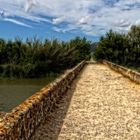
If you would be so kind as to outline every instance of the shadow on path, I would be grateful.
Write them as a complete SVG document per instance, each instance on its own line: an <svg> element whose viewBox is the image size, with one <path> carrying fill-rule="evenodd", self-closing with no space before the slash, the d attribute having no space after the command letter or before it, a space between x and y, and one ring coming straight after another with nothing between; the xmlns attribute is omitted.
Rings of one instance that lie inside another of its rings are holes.
<svg viewBox="0 0 140 140"><path fill-rule="evenodd" d="M62 127L64 122L64 120L68 111L70 103L71 103L71 100L74 92L76 88L76 84L80 79L81 75L86 67L86 65L77 77L73 82L71 87L70 88L64 96L59 100L57 104L54 108L54 109L48 116L44 123L40 125L38 129L36 130L35 134L32 139L33 140L57 140Z"/></svg>

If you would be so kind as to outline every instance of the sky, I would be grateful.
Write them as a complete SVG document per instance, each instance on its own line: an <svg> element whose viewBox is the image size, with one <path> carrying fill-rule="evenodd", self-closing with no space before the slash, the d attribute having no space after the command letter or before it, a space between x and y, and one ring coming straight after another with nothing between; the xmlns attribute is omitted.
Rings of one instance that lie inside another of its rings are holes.
<svg viewBox="0 0 140 140"><path fill-rule="evenodd" d="M94 41L98 41L101 36L105 35L105 33L111 29L115 31L123 33L127 33L132 25L140 25L140 0L0 0L0 38L9 39L13 39L17 37L24 39L32 37L37 37L42 39L46 38L51 39L57 38L61 40L68 40L76 36L85 37L89 39Z"/></svg>

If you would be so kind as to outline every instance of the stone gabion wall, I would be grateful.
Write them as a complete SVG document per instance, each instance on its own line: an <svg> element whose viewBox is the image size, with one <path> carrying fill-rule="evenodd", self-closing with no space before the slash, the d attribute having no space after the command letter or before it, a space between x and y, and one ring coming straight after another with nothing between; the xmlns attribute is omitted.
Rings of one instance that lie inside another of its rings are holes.
<svg viewBox="0 0 140 140"><path fill-rule="evenodd" d="M54 82L40 90L40 91L36 93L21 104L12 110L12 112L6 115L2 122L0 122L0 140L30 140L31 137L38 125L45 120L47 116L53 108L53 107L55 104L63 94L65 94L66 91L70 86L72 82L76 77L87 62L83 61L74 68L71 70L66 71L64 75L54 81Z"/></svg>
<svg viewBox="0 0 140 140"><path fill-rule="evenodd" d="M103 60L103 64L104 64L108 66L112 69L120 73L131 80L139 84L140 84L140 73L137 72L127 68L113 63L105 60Z"/></svg>

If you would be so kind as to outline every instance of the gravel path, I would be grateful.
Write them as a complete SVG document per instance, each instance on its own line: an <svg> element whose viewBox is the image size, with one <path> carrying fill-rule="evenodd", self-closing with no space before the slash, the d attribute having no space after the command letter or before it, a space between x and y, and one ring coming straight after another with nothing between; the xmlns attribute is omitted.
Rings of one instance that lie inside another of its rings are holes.
<svg viewBox="0 0 140 140"><path fill-rule="evenodd" d="M90 64L85 67L83 71L74 82L71 88L67 93L58 103L54 111L50 115L48 119L39 127L34 136L33 140L125 140L123 139L132 140L140 140L140 86L123 77L123 76L113 71L104 65L98 64Z"/></svg>

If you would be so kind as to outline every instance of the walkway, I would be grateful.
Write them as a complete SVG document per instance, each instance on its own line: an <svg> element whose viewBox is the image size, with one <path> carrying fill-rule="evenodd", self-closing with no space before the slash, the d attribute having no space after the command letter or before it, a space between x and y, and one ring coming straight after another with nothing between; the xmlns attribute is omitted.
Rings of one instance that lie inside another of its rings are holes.
<svg viewBox="0 0 140 140"><path fill-rule="evenodd" d="M88 64L84 69L78 77L74 82L71 88L67 93L58 103L58 104L43 125L38 128L34 137L34 140L94 140L122 140L126 139L131 140L140 140L140 86L123 77L123 76L113 71L104 65L98 64Z"/></svg>

